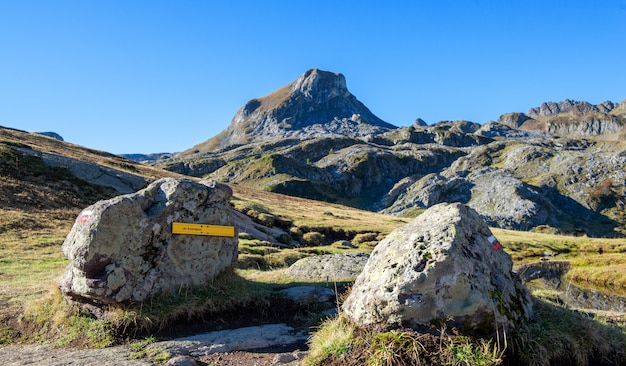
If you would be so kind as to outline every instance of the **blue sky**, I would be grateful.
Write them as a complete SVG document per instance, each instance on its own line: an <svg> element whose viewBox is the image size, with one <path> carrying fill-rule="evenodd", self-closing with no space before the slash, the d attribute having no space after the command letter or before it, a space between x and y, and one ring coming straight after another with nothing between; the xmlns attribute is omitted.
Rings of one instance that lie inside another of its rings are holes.
<svg viewBox="0 0 626 366"><path fill-rule="evenodd" d="M585 100L595 104L608 100L619 102L626 99L626 0L562 1L504 0L482 1L388 1L292 0L236 1L183 0L65 1L0 0L0 125L30 131L55 131L72 143L116 153L180 152L225 130L237 110L252 98L263 96L292 81L311 67L345 74L349 90L383 120L398 126L409 126L418 116L428 122L463 119L484 123L510 111L524 112L547 101Z"/></svg>

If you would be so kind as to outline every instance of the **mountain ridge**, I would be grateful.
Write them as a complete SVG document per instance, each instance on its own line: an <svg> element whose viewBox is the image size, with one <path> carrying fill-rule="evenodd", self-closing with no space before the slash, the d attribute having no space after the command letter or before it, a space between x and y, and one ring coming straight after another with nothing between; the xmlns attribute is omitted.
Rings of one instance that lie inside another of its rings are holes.
<svg viewBox="0 0 626 366"><path fill-rule="evenodd" d="M345 78L342 74L316 69L310 69L293 81L263 97L253 98L238 110L227 129L216 136L187 150L181 154L208 152L258 141L279 138L306 138L323 134L356 137L391 129L397 127L382 120L376 116L347 89Z"/></svg>
<svg viewBox="0 0 626 366"><path fill-rule="evenodd" d="M226 130L206 143L159 162L158 166L175 172L283 194L342 204L358 208L404 216L412 216L437 203L460 201L473 207L493 226L506 229L537 230L594 236L626 235L623 195L626 191L626 150L621 140L625 135L624 103L604 102L598 105L568 100L557 103L548 102L525 113L517 112L501 115L497 122L441 121L428 126L419 117L411 127L398 127L381 122L348 92L342 74L312 69L293 82L263 97L253 99L241 107Z"/></svg>
<svg viewBox="0 0 626 366"><path fill-rule="evenodd" d="M626 170L626 145L624 141L624 103L605 102L595 106L585 102L568 101L545 106L543 116L518 112L502 115L497 122L443 121L427 126L419 119L410 127L396 127L380 121L348 92L342 74L314 70L264 97L253 99L239 110L240 119L233 119L253 129L230 129L241 132L243 140L227 139L216 149L192 149L184 154L175 154L151 164L175 174L212 179L244 187L334 203L411 218L433 205L443 202L462 202L475 209L490 225L504 229L546 231L556 233L595 236L626 236ZM141 170L146 164L131 167L130 162L113 159L108 163L118 167ZM15 138L8 153L24 152ZM50 145L63 142L39 135ZM262 134L250 134L257 126ZM98 174L111 170L97 167ZM303 105L313 110L300 111ZM92 172L91 164L84 173ZM112 154L97 153L112 158Z"/></svg>

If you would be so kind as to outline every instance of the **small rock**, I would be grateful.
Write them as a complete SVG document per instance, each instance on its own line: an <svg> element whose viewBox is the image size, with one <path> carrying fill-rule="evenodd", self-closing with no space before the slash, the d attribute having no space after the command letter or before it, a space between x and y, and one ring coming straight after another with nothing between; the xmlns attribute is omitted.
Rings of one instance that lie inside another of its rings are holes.
<svg viewBox="0 0 626 366"><path fill-rule="evenodd" d="M298 304L304 305L312 303L321 303L328 302L334 299L335 294L334 291L328 288L317 286L297 286L281 290L280 293L286 296Z"/></svg>
<svg viewBox="0 0 626 366"><path fill-rule="evenodd" d="M171 366L198 366L198 364L192 357L188 356L176 356L172 358L166 363L166 365Z"/></svg>
<svg viewBox="0 0 626 366"><path fill-rule="evenodd" d="M296 366L301 364L299 361L303 360L308 354L308 352L300 351L298 350L291 353L285 353L276 355L272 361L271 366L276 366L283 365L281 366L290 365Z"/></svg>
<svg viewBox="0 0 626 366"><path fill-rule="evenodd" d="M272 362L272 364L282 364L291 362L295 360L296 360L296 358L294 354L290 353L282 353L284 354L279 354L275 356Z"/></svg>

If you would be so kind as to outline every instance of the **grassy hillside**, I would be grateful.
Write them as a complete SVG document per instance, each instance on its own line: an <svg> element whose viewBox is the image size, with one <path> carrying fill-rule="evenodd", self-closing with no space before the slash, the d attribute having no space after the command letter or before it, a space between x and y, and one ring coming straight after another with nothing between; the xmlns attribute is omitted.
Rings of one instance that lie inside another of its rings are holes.
<svg viewBox="0 0 626 366"><path fill-rule="evenodd" d="M325 240L305 242L300 246L277 246L244 234L240 238L240 265L208 287L156 298L140 307L129 306L112 309L112 318L104 322L95 320L69 307L55 287L68 262L61 253L60 247L77 214L90 203L116 195L114 191L90 184L71 175L65 168L46 168L38 158L21 155L11 147L20 146L70 156L139 173L151 179L174 174L142 165L103 152L87 149L34 134L0 128L0 322L0 344L20 341L94 347L107 346L143 334L151 334L191 319L197 324L206 314L248 312L252 309L266 309L273 289L301 283L283 276L286 265L301 257L349 250L370 252L379 239L410 219L378 214L348 207L234 186L233 206L256 221L285 227L300 234L319 233ZM508 348L465 338L438 338L428 347L431 356L443 355L462 365L461 350L469 357L479 353L493 355L486 364L500 364L507 351L517 357L520 350L531 351L526 364L545 364L538 361L543 352L552 352L547 357L559 359L557 352L573 348L586 349L601 345L614 349L626 344L624 329L610 326L599 317L594 320L539 299L538 319L511 340L519 343ZM539 261L546 253L554 254L557 259L570 261L572 268L567 277L574 283L612 293L625 293L626 239L596 239L493 229L494 233L517 264ZM359 334L360 330L349 328L339 319L323 324L321 332L344 332L344 338L338 339L321 333L312 344L318 363L345 362L345 357L375 355L381 364L398 364L399 360L411 360L402 351L416 347L428 339L408 333ZM547 345L555 339L549 332L584 334L546 351ZM584 326L569 330L555 327L564 316ZM301 324L316 325L320 319L299 313ZM290 315L290 311L281 311L285 314L264 314L269 317ZM342 240L351 240L352 246L337 244ZM315 345L323 337L326 344ZM236 319L232 315L220 319Z"/></svg>

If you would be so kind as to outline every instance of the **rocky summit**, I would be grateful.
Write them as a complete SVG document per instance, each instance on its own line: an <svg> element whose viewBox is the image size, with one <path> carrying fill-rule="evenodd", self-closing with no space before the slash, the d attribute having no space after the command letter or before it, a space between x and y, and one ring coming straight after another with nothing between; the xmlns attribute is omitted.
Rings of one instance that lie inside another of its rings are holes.
<svg viewBox="0 0 626 366"><path fill-rule="evenodd" d="M233 210L229 202L232 192L228 186L208 181L199 183L186 179L164 178L135 193L100 201L82 210L62 246L63 252L70 261L59 286L67 298L83 305L96 314L104 305L128 302L140 302L158 293L170 290L179 291L181 287L190 287L203 285L237 261L237 237L172 234L172 222L207 224L225 226L234 226Z"/></svg>
<svg viewBox="0 0 626 366"><path fill-rule="evenodd" d="M237 111L229 127L217 136L192 148L188 152L196 153L217 150L257 141L291 138L301 139L322 135L360 137L385 131L396 127L383 121L375 115L353 95L347 89L345 77L341 74L312 68L289 84L263 97L252 99Z"/></svg>
<svg viewBox="0 0 626 366"><path fill-rule="evenodd" d="M412 222L395 230L376 246L362 272L354 284L350 294L343 304L343 311L350 320L361 326L389 326L419 329L446 324L466 333L491 334L513 328L524 319L532 316L532 301L530 295L512 272L512 261L476 211L462 204L456 203L433 206Z"/></svg>

